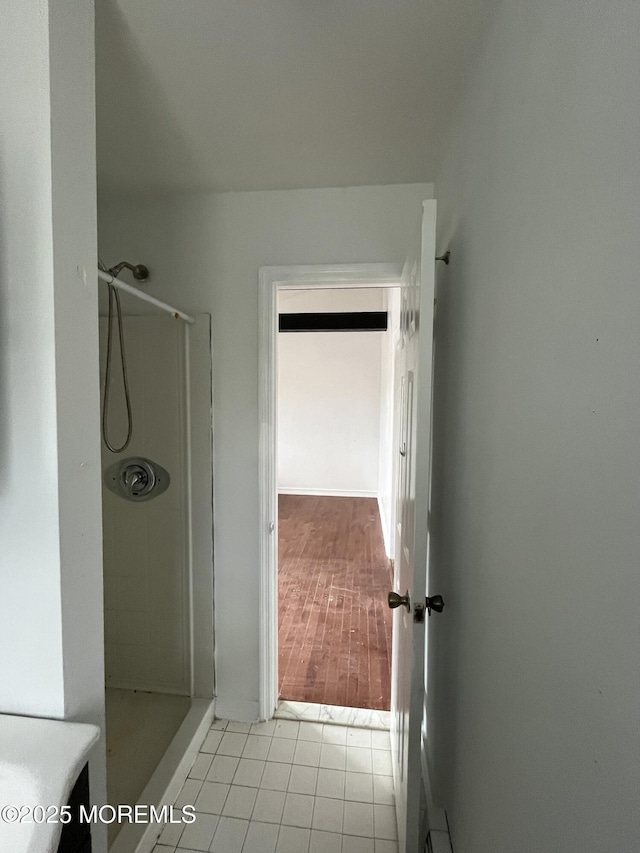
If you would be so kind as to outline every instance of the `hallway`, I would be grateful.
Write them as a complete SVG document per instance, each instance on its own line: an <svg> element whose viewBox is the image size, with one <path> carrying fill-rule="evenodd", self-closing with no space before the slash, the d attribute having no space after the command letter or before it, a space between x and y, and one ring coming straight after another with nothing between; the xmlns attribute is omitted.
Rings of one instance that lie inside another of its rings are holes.
<svg viewBox="0 0 640 853"><path fill-rule="evenodd" d="M391 563L385 553L377 501L373 498L279 495L279 690L281 698L301 702L390 710L391 613L386 604L387 593L391 587Z"/></svg>

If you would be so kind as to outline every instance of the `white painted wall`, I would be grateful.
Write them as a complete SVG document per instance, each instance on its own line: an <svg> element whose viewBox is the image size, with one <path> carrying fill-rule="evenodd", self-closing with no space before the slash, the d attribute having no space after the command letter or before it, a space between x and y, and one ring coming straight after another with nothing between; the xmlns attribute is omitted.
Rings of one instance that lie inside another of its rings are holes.
<svg viewBox="0 0 640 853"><path fill-rule="evenodd" d="M252 719L258 713L258 423L257 400L258 378L257 336L258 316L258 269L264 265L312 263L402 262L423 199L432 195L431 185L418 185L197 195L190 194L145 198L102 199L100 213L100 252L107 263L125 257L147 262L153 275L148 285L154 294L194 313L206 312L212 315L212 339L214 402L214 458L216 626L218 712ZM242 614L228 603L237 601L238 590L242 590ZM123 299L128 309L140 310Z"/></svg>
<svg viewBox="0 0 640 853"><path fill-rule="evenodd" d="M78 0L9 1L3 5L0 50L3 84L0 96L0 268L2 284L0 319L0 457L0 524L2 592L0 605L0 712L81 720L102 725L104 718L102 612L98 365L96 255L95 142L93 7ZM105 801L104 743L99 744L91 760L91 785L95 801ZM105 833L99 826L94 833L95 850L105 850ZM78 269L87 271L86 283L78 274Z"/></svg>
<svg viewBox="0 0 640 853"><path fill-rule="evenodd" d="M0 33L3 76L1 115L1 154L2 206L0 262L2 266L2 383L2 479L0 523L4 592L0 600L2 643L0 702L3 711L64 716L64 692L62 654L58 520L58 481L56 411L53 237L51 215L52 183L48 43L48 26L45 3L26 6L15 0ZM32 535L34 519L38 519L38 537ZM34 54L34 62L25 64L24 55Z"/></svg>
<svg viewBox="0 0 640 853"><path fill-rule="evenodd" d="M304 333L280 333L277 338L278 487L281 493L378 497L380 428L381 366L384 332L308 332ZM384 310L384 289L322 290L282 291L278 296L279 312L288 313Z"/></svg>
<svg viewBox="0 0 640 853"><path fill-rule="evenodd" d="M439 249L452 248L451 267L439 267L436 362L433 592L442 593L447 603L431 644L435 715L430 718L437 796L448 809L456 853L510 851L580 853L635 853L640 847L640 737L640 525L640 305L640 224L640 5L634 0L540 0L499 3L483 46L467 75L466 99L449 141L447 161L436 184L440 219Z"/></svg>

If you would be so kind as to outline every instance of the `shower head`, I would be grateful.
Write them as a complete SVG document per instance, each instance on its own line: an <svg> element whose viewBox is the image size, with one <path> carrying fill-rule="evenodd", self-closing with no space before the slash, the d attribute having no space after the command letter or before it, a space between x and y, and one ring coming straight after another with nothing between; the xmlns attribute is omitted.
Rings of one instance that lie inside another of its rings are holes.
<svg viewBox="0 0 640 853"><path fill-rule="evenodd" d="M123 268L129 269L132 273L134 278L138 281L144 281L148 279L149 275L149 270L144 264L133 265L125 261L122 261L109 269L109 273L115 277L117 277L120 272Z"/></svg>
<svg viewBox="0 0 640 853"><path fill-rule="evenodd" d="M149 278L149 270L145 265L139 264L134 267L133 271L133 275L136 280L143 281Z"/></svg>

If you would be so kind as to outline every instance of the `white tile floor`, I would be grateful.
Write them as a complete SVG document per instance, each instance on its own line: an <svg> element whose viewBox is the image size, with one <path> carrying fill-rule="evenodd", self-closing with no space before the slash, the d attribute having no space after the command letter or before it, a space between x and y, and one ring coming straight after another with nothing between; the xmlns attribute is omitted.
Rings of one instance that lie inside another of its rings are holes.
<svg viewBox="0 0 640 853"><path fill-rule="evenodd" d="M389 740L389 732L310 722L279 719L253 725L216 720L209 732L175 805L195 805L197 820L191 825L172 824L165 826L153 853L194 853L199 850L214 853L398 853Z"/></svg>

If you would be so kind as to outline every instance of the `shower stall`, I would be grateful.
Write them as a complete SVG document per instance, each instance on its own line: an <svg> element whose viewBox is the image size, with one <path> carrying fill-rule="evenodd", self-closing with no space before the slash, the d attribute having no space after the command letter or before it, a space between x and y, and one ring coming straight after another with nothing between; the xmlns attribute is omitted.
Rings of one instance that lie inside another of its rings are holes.
<svg viewBox="0 0 640 853"><path fill-rule="evenodd" d="M189 761L190 746L210 723L213 712L213 582L210 317L199 314L192 326L171 315L127 315L100 318L101 391L103 422L102 446L106 720L108 801L113 805L141 803L158 806L170 801L185 763ZM144 833L144 825L111 825L109 840L111 853L131 853Z"/></svg>

